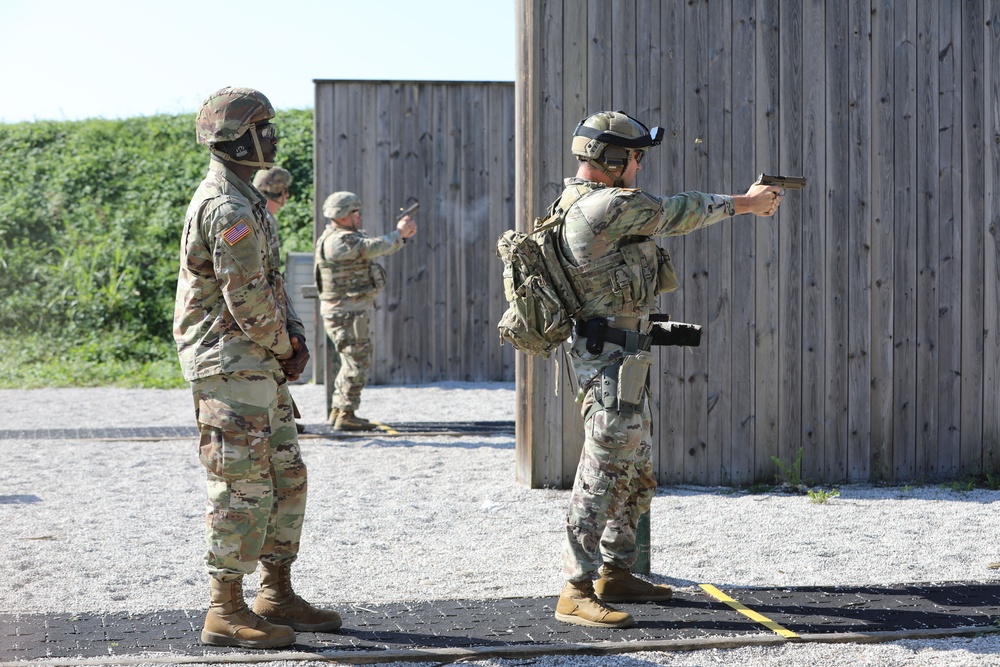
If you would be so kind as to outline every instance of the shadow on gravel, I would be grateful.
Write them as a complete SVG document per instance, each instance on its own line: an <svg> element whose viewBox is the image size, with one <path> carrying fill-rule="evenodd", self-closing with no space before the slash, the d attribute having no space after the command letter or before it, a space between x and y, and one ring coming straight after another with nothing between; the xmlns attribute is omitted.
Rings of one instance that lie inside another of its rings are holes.
<svg viewBox="0 0 1000 667"><path fill-rule="evenodd" d="M199 433L194 425L178 427L132 427L53 429L0 430L0 441L7 440L136 440L195 439Z"/></svg>
<svg viewBox="0 0 1000 667"><path fill-rule="evenodd" d="M6 496L0 496L0 504L31 504L41 502L42 499L34 495L8 495Z"/></svg>

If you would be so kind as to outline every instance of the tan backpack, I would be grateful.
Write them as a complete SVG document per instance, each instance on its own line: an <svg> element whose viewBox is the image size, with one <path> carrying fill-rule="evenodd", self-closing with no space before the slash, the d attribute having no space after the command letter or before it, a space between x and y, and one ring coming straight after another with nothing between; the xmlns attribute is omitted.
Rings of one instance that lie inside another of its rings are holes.
<svg viewBox="0 0 1000 667"><path fill-rule="evenodd" d="M566 203L558 202L550 208L550 214L545 218L536 218L530 234L508 229L497 241L497 256L504 262L503 275L505 295L509 306L497 325L501 341L507 341L517 349L528 354L549 357L552 351L568 339L573 331L573 318L580 311L581 302L563 268L564 262L559 245L559 235L564 219L564 212L579 196Z"/></svg>

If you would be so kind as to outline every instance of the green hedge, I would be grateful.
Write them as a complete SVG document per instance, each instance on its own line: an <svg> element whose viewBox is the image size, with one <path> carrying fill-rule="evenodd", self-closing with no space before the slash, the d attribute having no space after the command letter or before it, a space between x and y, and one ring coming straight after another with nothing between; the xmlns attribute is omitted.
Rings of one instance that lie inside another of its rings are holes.
<svg viewBox="0 0 1000 667"><path fill-rule="evenodd" d="M39 386L51 375L51 386L96 383L85 378L102 377L102 365L111 372L96 384L114 383L143 386L142 378L115 379L129 369L148 374L151 387L180 384L170 334L176 280L178 247L186 206L210 163L207 150L194 142L194 114L111 120L0 124L0 193L0 364L0 387ZM281 136L278 164L293 173L292 200L280 211L283 251L312 251L312 110L279 111L275 120ZM22 348L25 342L52 348L27 354ZM49 365L54 354L67 372L58 373ZM149 364L163 365L150 372Z"/></svg>

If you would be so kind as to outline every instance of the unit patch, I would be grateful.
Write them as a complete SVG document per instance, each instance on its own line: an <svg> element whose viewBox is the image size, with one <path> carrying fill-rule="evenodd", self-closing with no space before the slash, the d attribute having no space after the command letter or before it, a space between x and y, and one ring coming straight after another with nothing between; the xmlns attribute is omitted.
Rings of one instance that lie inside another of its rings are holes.
<svg viewBox="0 0 1000 667"><path fill-rule="evenodd" d="M241 220L234 225L223 232L222 235L225 241L232 246L249 234L252 231L245 221Z"/></svg>

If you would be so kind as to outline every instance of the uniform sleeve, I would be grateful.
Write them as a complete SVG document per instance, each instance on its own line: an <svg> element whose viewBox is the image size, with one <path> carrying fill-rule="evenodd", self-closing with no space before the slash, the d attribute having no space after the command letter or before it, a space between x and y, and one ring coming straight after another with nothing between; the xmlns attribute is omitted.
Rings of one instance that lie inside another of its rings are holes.
<svg viewBox="0 0 1000 667"><path fill-rule="evenodd" d="M278 291L279 301L284 310L284 314L287 332L290 338L294 335L306 340L304 324L296 311L286 282L278 267L280 267L280 239L278 231L278 223L276 217L267 211L265 215L269 227L268 229L270 249L270 260L272 276L273 288Z"/></svg>
<svg viewBox="0 0 1000 667"><path fill-rule="evenodd" d="M711 225L735 215L735 206L731 196L690 191L667 197L654 197L643 193L643 196L657 202L658 213L645 224L637 234L652 236L667 236L682 235Z"/></svg>
<svg viewBox="0 0 1000 667"><path fill-rule="evenodd" d="M327 261L338 261L358 259L368 259L392 254L401 250L404 245L401 233L397 230L385 235L376 237L368 237L361 233L349 233L341 235L338 241L332 234L324 246L324 256Z"/></svg>
<svg viewBox="0 0 1000 667"><path fill-rule="evenodd" d="M286 316L286 327L289 337L294 336L299 336L303 341L307 339L305 332L305 327L301 318L297 313L287 287L287 283L282 280L282 288L285 294Z"/></svg>
<svg viewBox="0 0 1000 667"><path fill-rule="evenodd" d="M230 200L204 219L204 238L211 241L214 268L218 284L233 319L248 338L280 357L291 351L284 314L265 274L264 254L268 249L268 233L248 208Z"/></svg>

